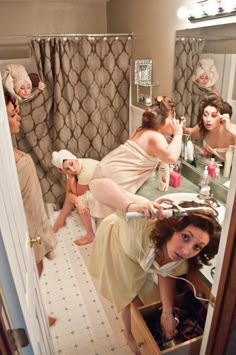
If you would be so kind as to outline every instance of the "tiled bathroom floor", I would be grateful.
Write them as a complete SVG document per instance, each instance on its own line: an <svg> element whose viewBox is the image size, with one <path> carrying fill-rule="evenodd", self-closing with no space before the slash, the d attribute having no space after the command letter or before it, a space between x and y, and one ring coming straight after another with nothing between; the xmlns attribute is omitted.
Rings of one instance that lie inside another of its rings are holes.
<svg viewBox="0 0 236 355"><path fill-rule="evenodd" d="M45 258L43 275L40 280L42 293L46 309L48 315L56 317L57 321L50 329L56 354L77 355L107 355L111 354L120 355L128 355L132 354L126 343L123 333L122 325L119 314L117 315L112 305L100 295L96 288L95 282L88 273L86 264L89 256L92 244L80 247L76 246L73 242L85 233L76 210L67 219L66 226L60 229L57 233L58 243L56 249L56 257L51 262ZM53 211L53 206L49 204L48 209L52 226L59 213Z"/></svg>

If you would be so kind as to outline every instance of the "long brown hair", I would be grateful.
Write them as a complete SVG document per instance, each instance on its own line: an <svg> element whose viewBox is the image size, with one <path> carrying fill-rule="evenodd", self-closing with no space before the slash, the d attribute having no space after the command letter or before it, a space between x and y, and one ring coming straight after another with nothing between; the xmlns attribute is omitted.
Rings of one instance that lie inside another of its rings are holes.
<svg viewBox="0 0 236 355"><path fill-rule="evenodd" d="M198 110L197 121L198 125L200 129L203 133L204 135L207 131L207 130L204 125L203 120L204 111L207 106L212 106L216 108L221 113L225 112L224 111L224 102L221 96L218 95L212 92L209 92L203 97L199 104Z"/></svg>

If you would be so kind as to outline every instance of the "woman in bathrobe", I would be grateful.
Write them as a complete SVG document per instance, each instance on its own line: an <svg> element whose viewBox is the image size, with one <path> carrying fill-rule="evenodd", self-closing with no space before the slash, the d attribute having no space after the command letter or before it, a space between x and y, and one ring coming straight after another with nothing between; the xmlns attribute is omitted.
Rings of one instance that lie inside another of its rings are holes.
<svg viewBox="0 0 236 355"><path fill-rule="evenodd" d="M98 228L88 266L90 273L97 279L101 294L109 300L115 307L117 312L121 312L121 316L124 326L124 332L128 345L135 354L141 354L131 332L131 323L130 306L131 302L138 306L161 300L162 304L161 326L166 339L171 339L175 334L177 323L173 312L175 289L175 279L171 277L186 274L189 265L193 268L199 268L204 264L208 264L209 261L217 252L220 235L220 227L216 219L215 211L210 208L204 211L204 206L193 202L186 202L180 205L184 207L193 207L186 216L180 217L163 218L163 211L159 204L165 200L160 198L159 203L153 203L151 206L159 210L159 219L134 219L127 222L125 212L130 211L144 212L146 218L150 217L150 205L140 205L136 204L114 184L114 202L120 210L104 219ZM99 190L99 179L93 182ZM155 275L156 283L150 275ZM194 210L194 207L201 207L201 209Z"/></svg>
<svg viewBox="0 0 236 355"><path fill-rule="evenodd" d="M16 165L23 203L30 238L36 239L34 238L41 237L41 245L33 243L33 249L39 277L41 276L43 269L43 261L44 257L51 259L55 258L54 249L56 247L57 241L56 237L49 222L46 212L42 195L41 187L38 178L34 163L30 155L23 152L14 147L14 153ZM19 111L19 107L16 99L7 93L5 93L5 98L9 123L10 131L12 135L19 132L21 122L21 118L18 113ZM55 323L56 319L48 316L49 324L50 326Z"/></svg>

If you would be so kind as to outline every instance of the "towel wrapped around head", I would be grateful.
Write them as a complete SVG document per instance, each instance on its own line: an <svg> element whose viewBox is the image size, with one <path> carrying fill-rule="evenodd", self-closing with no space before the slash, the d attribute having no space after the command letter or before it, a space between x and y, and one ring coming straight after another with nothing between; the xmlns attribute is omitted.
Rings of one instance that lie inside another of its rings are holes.
<svg viewBox="0 0 236 355"><path fill-rule="evenodd" d="M63 161L66 160L70 159L71 160L78 160L78 158L69 151L65 149L61 149L63 150L57 151L59 152L55 151L52 154L52 164L59 169L63 170Z"/></svg>
<svg viewBox="0 0 236 355"><path fill-rule="evenodd" d="M3 85L8 92L19 100L21 101L22 99L16 92L26 80L30 85L32 89L32 83L30 79L24 66L19 64L10 64L5 67L5 68L3 72L3 78L2 76Z"/></svg>
<svg viewBox="0 0 236 355"><path fill-rule="evenodd" d="M206 73L208 77L208 82L205 86L206 88L210 88L214 86L219 78L219 75L214 62L213 59L209 58L203 58L199 60L193 79L195 81L204 73Z"/></svg>

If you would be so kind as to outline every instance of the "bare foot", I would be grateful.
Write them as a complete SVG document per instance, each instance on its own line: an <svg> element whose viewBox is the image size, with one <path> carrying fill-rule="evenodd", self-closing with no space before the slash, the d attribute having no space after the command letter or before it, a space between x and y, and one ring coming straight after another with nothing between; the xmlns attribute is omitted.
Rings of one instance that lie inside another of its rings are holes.
<svg viewBox="0 0 236 355"><path fill-rule="evenodd" d="M53 228L52 227L54 233L55 233L61 228L65 226L65 220L63 220L59 221L61 220L57 220L54 225Z"/></svg>
<svg viewBox="0 0 236 355"><path fill-rule="evenodd" d="M48 321L49 327L50 327L55 324L55 323L57 319L53 317L48 316Z"/></svg>
<svg viewBox="0 0 236 355"><path fill-rule="evenodd" d="M135 353L135 355L141 355L141 353L137 344L132 334L133 333L128 333L125 329L124 331L124 335L127 342L127 344L133 353Z"/></svg>
<svg viewBox="0 0 236 355"><path fill-rule="evenodd" d="M94 233L93 235L87 235L81 238L74 241L74 243L78 246L80 246L88 244L93 242L95 237Z"/></svg>

